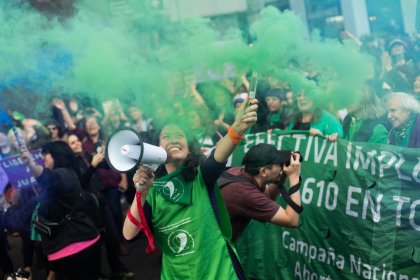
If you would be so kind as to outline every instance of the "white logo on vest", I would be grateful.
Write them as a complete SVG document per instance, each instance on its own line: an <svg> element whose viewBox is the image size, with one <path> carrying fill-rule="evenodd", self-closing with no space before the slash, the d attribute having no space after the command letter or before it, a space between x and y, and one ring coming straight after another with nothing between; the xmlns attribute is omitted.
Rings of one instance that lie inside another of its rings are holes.
<svg viewBox="0 0 420 280"><path fill-rule="evenodd" d="M166 183L163 188L164 188L165 191L167 187L168 190L169 188L169 196L171 199L173 195L175 190L175 187L173 183L169 181L169 182Z"/></svg>
<svg viewBox="0 0 420 280"><path fill-rule="evenodd" d="M184 230L176 230L169 235L168 240L168 245L174 253L174 254L179 256L194 253L193 248L194 250L194 240L191 235L191 234Z"/></svg>
<svg viewBox="0 0 420 280"><path fill-rule="evenodd" d="M162 189L162 191L165 195L169 196L170 199L176 202L177 201L184 195L185 189L185 188L183 184L179 179L175 178L171 181L166 182Z"/></svg>

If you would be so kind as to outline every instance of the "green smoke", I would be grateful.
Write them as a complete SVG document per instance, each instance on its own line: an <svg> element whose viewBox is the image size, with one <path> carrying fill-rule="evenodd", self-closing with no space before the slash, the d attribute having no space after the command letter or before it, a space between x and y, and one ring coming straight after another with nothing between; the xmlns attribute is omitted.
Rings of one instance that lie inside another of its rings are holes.
<svg viewBox="0 0 420 280"><path fill-rule="evenodd" d="M29 75L37 78L23 94L38 95L41 100L50 94L70 93L101 99L117 98L139 106L148 115L154 116L159 108L161 115L173 116L181 114L176 104L187 106L187 110L201 110L187 93L190 79L204 84L203 93L213 108L223 112L232 112L231 96L226 97L226 91L214 85L214 81L230 75L236 78L250 71L257 71L260 77L271 77L283 82L288 82L295 92L303 90L317 98L328 99L337 109L356 101L366 80L372 76L372 64L370 59L359 52L356 46L314 37L310 40L304 37L304 28L298 17L291 12L281 12L272 7L262 9L258 19L250 27L251 37L256 39L249 46L243 39L243 31L227 26L222 30L216 29L211 20L203 18L192 18L175 22L159 7L133 0L127 1L125 6L115 7L111 1L79 1L74 17L64 19L47 17L30 7L2 4L0 11L1 37L3 42L0 46L0 82L5 88L16 87L12 82L14 77ZM317 72L317 83L304 77L305 67Z"/></svg>

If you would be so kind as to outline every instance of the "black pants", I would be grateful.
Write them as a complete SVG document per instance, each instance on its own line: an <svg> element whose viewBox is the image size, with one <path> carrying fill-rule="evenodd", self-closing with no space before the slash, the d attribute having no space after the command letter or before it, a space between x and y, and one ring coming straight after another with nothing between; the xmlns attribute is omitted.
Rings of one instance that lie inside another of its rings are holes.
<svg viewBox="0 0 420 280"><path fill-rule="evenodd" d="M57 260L50 262L50 266L51 270L59 273L64 279L69 280L94 280L99 278L100 274L100 242L96 242L95 244L84 250L76 254Z"/></svg>
<svg viewBox="0 0 420 280"><path fill-rule="evenodd" d="M3 277L1 272L2 270L4 274L11 273L13 272L13 266L12 261L8 253L8 247L6 234L4 232L0 232L0 274L1 280Z"/></svg>
<svg viewBox="0 0 420 280"><path fill-rule="evenodd" d="M108 206L111 213L111 215L115 223L117 230L119 241L121 244L124 240L123 235L122 236L123 221L121 205L120 198L121 200L121 192L117 189L119 188L110 187L112 188L106 188L106 189L102 191L103 196Z"/></svg>
<svg viewBox="0 0 420 280"><path fill-rule="evenodd" d="M118 231L109 209L106 203L102 203L101 208L102 219L103 219L104 230L101 234L101 238L106 248L106 256L107 260L112 272L115 273L122 272L126 270L123 264L120 259L119 249L120 250L119 244L120 244L119 240Z"/></svg>
<svg viewBox="0 0 420 280"><path fill-rule="evenodd" d="M8 253L8 249L9 251L8 245L7 236L4 229L4 216L3 209L0 209L0 279L4 278L3 277L2 272L5 274L14 272L13 271L13 266L12 261Z"/></svg>
<svg viewBox="0 0 420 280"><path fill-rule="evenodd" d="M28 231L24 231L20 233L20 235L22 242L22 246L23 266L25 267L32 267L33 263L34 246L34 242L30 239L30 232Z"/></svg>

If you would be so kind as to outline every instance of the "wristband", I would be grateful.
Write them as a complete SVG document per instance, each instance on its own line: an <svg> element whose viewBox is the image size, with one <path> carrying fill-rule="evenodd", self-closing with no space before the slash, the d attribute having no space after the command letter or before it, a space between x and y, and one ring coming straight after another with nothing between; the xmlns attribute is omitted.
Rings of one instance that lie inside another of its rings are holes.
<svg viewBox="0 0 420 280"><path fill-rule="evenodd" d="M238 144L239 144L244 137L244 135L241 135L237 134L237 132L231 127L229 127L228 132L228 134L233 144L237 145Z"/></svg>

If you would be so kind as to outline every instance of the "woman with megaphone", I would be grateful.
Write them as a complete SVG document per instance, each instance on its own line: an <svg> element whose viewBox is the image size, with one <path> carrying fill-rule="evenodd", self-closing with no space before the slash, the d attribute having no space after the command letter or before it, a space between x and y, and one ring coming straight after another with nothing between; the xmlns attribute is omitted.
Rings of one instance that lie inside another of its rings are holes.
<svg viewBox="0 0 420 280"><path fill-rule="evenodd" d="M167 161L154 172L151 168L145 165L140 165L133 177L137 190L136 196L127 215L123 229L123 234L126 239L132 239L142 230L148 238L148 253L153 252L155 238L163 252L161 279L246 279L245 274L238 260L236 251L231 242L231 229L229 217L220 194L220 190L215 187L217 179L225 169L227 160L244 136L245 131L257 121L257 100L253 99L248 102L244 102L227 134L217 144L215 149L207 159L200 153L200 148L196 140L189 136L188 131L177 124L168 124L164 126L159 135L159 144L167 153Z"/></svg>

